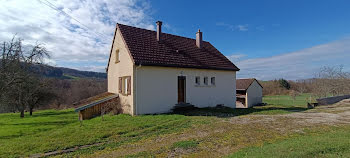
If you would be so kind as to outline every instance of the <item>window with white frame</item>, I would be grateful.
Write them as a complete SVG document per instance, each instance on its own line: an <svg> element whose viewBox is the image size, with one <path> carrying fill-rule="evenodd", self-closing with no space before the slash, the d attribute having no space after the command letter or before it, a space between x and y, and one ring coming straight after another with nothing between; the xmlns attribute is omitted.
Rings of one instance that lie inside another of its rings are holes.
<svg viewBox="0 0 350 158"><path fill-rule="evenodd" d="M204 85L208 85L208 77L204 77Z"/></svg>
<svg viewBox="0 0 350 158"><path fill-rule="evenodd" d="M215 77L211 77L211 85L215 85Z"/></svg>
<svg viewBox="0 0 350 158"><path fill-rule="evenodd" d="M200 78L201 77L197 76L195 78L195 83L196 85L200 85Z"/></svg>

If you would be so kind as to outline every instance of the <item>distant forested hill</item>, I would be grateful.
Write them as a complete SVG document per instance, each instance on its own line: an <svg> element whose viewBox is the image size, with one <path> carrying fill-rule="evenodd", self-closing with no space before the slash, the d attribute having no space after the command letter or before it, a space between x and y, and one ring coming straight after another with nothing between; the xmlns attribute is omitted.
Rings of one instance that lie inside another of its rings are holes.
<svg viewBox="0 0 350 158"><path fill-rule="evenodd" d="M35 66L34 65L33 70L46 77L51 77L65 79L72 79L85 78L89 78L106 79L107 77L106 73L97 72L87 71L81 71L73 69L61 67L55 67L46 65L42 66L42 65L40 66Z"/></svg>

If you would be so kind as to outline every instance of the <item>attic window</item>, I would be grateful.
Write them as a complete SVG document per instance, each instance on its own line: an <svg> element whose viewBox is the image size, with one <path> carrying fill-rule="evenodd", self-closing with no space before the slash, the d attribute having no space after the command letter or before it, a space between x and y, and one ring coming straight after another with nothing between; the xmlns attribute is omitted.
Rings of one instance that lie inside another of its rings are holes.
<svg viewBox="0 0 350 158"><path fill-rule="evenodd" d="M204 77L204 85L208 85L208 77Z"/></svg>
<svg viewBox="0 0 350 158"><path fill-rule="evenodd" d="M117 49L115 55L115 63L121 62L119 60L119 53L120 55L119 50L120 49Z"/></svg>
<svg viewBox="0 0 350 158"><path fill-rule="evenodd" d="M196 85L200 85L200 78L201 77L197 76L195 78L195 83Z"/></svg>

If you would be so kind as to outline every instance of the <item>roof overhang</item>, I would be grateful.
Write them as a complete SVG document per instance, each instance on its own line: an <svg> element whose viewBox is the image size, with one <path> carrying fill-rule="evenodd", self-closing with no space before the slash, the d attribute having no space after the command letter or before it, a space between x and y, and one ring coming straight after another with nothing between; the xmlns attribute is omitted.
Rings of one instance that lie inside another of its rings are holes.
<svg viewBox="0 0 350 158"><path fill-rule="evenodd" d="M233 71L237 71L241 70L237 68L238 69L224 68L215 68L203 66L186 66L180 65L182 66L177 65L167 64L149 63L140 63L135 61L135 65L150 66L167 67L182 68L186 68L201 69L216 70Z"/></svg>
<svg viewBox="0 0 350 158"><path fill-rule="evenodd" d="M96 101L93 102L85 105L83 106L81 106L75 109L75 112L78 112L84 110L88 108L96 105L110 100L118 97L120 95L116 94L111 96L110 96L106 98Z"/></svg>

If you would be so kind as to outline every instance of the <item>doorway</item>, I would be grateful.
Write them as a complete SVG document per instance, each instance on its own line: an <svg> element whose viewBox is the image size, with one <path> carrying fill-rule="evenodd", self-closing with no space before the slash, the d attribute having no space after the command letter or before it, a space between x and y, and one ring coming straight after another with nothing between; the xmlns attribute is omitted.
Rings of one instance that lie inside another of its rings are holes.
<svg viewBox="0 0 350 158"><path fill-rule="evenodd" d="M185 103L186 97L186 77L184 76L178 76L178 103Z"/></svg>

